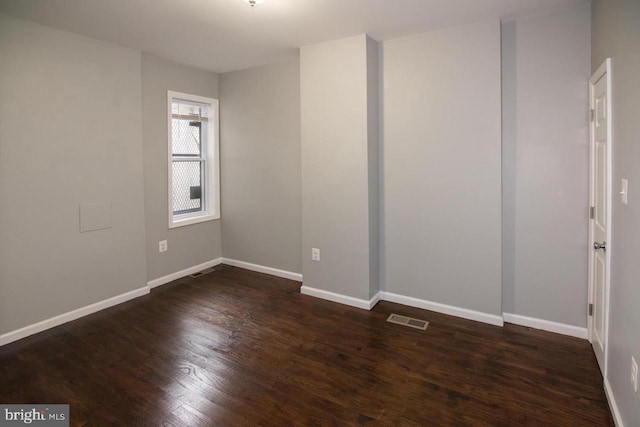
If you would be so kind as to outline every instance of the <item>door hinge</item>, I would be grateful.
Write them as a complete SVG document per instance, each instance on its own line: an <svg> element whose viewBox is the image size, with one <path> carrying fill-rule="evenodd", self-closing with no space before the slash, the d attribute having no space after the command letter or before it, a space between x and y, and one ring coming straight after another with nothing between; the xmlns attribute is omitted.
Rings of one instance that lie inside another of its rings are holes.
<svg viewBox="0 0 640 427"><path fill-rule="evenodd" d="M595 113L594 109L590 109L590 121L593 122L595 118Z"/></svg>
<svg viewBox="0 0 640 427"><path fill-rule="evenodd" d="M594 219L595 215L595 207L591 206L589 210L589 215L590 219Z"/></svg>
<svg viewBox="0 0 640 427"><path fill-rule="evenodd" d="M589 316L593 316L593 305L591 302L588 307Z"/></svg>

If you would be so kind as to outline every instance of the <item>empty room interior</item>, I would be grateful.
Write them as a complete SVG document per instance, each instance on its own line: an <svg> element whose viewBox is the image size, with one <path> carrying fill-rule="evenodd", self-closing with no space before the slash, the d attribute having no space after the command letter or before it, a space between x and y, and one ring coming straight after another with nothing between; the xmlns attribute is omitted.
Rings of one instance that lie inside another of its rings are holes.
<svg viewBox="0 0 640 427"><path fill-rule="evenodd" d="M640 0L0 0L0 425L151 426L385 425L390 426L640 426L640 332L640 173Z"/></svg>

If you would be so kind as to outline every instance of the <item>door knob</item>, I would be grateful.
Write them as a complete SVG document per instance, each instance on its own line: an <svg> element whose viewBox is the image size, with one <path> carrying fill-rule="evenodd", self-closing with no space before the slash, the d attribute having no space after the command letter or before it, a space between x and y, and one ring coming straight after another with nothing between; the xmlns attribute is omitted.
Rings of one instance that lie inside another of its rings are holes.
<svg viewBox="0 0 640 427"><path fill-rule="evenodd" d="M595 242L594 243L594 249L597 250L601 249L606 252L606 241L601 242L603 243Z"/></svg>

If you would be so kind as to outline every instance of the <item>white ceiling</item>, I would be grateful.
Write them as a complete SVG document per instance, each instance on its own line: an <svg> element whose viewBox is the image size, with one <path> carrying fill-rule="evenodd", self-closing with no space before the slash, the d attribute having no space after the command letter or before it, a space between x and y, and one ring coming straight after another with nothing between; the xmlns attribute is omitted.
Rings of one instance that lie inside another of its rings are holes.
<svg viewBox="0 0 640 427"><path fill-rule="evenodd" d="M376 40L384 40L421 32L435 28L459 24L487 17L515 16L585 3L589 0L268 0L263 4L252 8L241 0L0 0L0 13L14 16L147 52L179 62L217 72L223 72L275 62L298 55L298 47L368 32Z"/></svg>

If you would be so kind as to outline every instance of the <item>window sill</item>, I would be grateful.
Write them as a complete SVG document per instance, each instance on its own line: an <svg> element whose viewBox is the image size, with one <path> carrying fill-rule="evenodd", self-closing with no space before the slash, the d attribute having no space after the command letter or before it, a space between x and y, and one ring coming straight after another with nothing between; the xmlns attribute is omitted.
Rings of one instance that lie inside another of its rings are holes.
<svg viewBox="0 0 640 427"><path fill-rule="evenodd" d="M188 217L181 219L171 219L169 223L169 229L201 223L220 219L220 214L204 214L206 215L201 215L193 217Z"/></svg>

